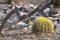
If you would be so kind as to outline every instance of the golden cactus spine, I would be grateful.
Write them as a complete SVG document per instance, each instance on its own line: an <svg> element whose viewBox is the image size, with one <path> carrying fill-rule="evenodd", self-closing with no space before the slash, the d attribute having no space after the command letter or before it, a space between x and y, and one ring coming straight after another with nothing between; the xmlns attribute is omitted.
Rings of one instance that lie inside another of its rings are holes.
<svg viewBox="0 0 60 40"><path fill-rule="evenodd" d="M34 32L39 33L37 32L44 33L50 33L54 31L54 26L51 20L45 17L40 17L36 18L36 19L33 25L32 30Z"/></svg>

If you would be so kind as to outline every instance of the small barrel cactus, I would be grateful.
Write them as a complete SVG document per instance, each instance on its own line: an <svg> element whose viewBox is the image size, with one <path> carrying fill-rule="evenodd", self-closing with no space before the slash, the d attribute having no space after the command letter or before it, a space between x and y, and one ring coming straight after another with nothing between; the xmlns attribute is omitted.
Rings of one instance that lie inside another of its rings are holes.
<svg viewBox="0 0 60 40"><path fill-rule="evenodd" d="M32 27L32 31L35 33L50 33L54 31L54 26L51 20L45 17L40 17L36 18L36 20L34 22L33 26Z"/></svg>

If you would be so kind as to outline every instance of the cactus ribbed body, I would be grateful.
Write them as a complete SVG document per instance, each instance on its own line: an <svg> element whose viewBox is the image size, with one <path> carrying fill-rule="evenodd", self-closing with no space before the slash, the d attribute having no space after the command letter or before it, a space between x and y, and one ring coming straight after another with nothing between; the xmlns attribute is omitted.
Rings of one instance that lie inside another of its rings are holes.
<svg viewBox="0 0 60 40"><path fill-rule="evenodd" d="M36 19L34 23L32 29L33 32L38 33L38 32L41 33L50 33L54 31L54 26L51 20L45 17L40 17L36 18Z"/></svg>

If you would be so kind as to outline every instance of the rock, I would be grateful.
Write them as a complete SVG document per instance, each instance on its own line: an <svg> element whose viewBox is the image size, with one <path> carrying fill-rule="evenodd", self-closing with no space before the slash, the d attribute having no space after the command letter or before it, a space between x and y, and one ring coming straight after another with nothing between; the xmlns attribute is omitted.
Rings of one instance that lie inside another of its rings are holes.
<svg viewBox="0 0 60 40"><path fill-rule="evenodd" d="M22 30L22 32L26 33L25 32L27 33L28 32L28 28L24 27Z"/></svg>
<svg viewBox="0 0 60 40"><path fill-rule="evenodd" d="M28 11L26 12L31 12L35 9L29 8L24 10Z"/></svg>
<svg viewBox="0 0 60 40"><path fill-rule="evenodd" d="M34 6L34 9L38 8L36 7L38 6Z"/></svg>
<svg viewBox="0 0 60 40"><path fill-rule="evenodd" d="M33 4L29 4L29 7L33 7L34 9L34 5Z"/></svg>
<svg viewBox="0 0 60 40"><path fill-rule="evenodd" d="M31 32L32 31L32 27L33 23L32 21L31 25L28 26L28 28Z"/></svg>
<svg viewBox="0 0 60 40"><path fill-rule="evenodd" d="M20 12L21 16L26 15L29 13Z"/></svg>
<svg viewBox="0 0 60 40"><path fill-rule="evenodd" d="M26 24L22 21L16 24L17 25L21 25L23 26L28 25Z"/></svg>
<svg viewBox="0 0 60 40"><path fill-rule="evenodd" d="M47 8L42 11L45 13L49 13L50 9L51 8Z"/></svg>
<svg viewBox="0 0 60 40"><path fill-rule="evenodd" d="M50 8L47 8L43 10L43 11L45 15L45 16L49 16Z"/></svg>
<svg viewBox="0 0 60 40"><path fill-rule="evenodd" d="M12 23L16 21L18 18L16 17L12 18L9 18L11 19L7 21L11 23Z"/></svg>
<svg viewBox="0 0 60 40"><path fill-rule="evenodd" d="M38 7L32 4L29 4L29 7L33 9L36 9Z"/></svg>

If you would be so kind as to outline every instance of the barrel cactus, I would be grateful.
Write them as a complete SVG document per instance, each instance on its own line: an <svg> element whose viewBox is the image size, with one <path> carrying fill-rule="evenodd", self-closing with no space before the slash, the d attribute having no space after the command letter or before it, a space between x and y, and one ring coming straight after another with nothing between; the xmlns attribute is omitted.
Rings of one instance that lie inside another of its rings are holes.
<svg viewBox="0 0 60 40"><path fill-rule="evenodd" d="M32 31L35 33L49 33L54 32L54 26L51 20L45 17L40 17L36 18L32 27Z"/></svg>

